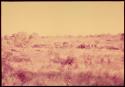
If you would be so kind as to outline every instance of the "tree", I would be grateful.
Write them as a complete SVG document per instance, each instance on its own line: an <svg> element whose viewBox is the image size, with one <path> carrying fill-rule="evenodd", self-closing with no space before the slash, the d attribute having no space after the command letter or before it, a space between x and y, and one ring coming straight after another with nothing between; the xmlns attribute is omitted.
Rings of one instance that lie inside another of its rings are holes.
<svg viewBox="0 0 125 87"><path fill-rule="evenodd" d="M19 32L13 35L14 37L14 42L15 46L19 47L23 47L27 44L28 40L28 36L27 33L23 32Z"/></svg>

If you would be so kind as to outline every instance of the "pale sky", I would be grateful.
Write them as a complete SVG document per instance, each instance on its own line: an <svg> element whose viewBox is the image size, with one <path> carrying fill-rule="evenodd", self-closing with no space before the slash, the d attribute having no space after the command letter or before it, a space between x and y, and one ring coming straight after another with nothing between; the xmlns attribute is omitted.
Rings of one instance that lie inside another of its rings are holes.
<svg viewBox="0 0 125 87"><path fill-rule="evenodd" d="M107 33L112 34L123 33L124 31L124 3L123 1L119 2L118 1L116 2L92 2L88 1L90 2L2 2L2 16L1 14L2 22L2 35L15 33L18 32L24 32L31 33L35 32L41 35L51 36L54 35L81 35L100 34Z"/></svg>

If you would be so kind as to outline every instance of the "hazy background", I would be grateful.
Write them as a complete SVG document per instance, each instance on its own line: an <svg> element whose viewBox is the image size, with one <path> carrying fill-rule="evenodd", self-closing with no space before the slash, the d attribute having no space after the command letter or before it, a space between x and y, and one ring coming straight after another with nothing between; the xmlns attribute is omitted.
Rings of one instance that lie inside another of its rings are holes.
<svg viewBox="0 0 125 87"><path fill-rule="evenodd" d="M2 35L6 34L10 34L18 32L24 32L31 33L35 32L40 34L43 35L51 36L52 35L82 35L97 34L101 34L106 33L115 34L119 33L124 32L124 2L92 2L88 1L90 2L2 2L2 18Z"/></svg>

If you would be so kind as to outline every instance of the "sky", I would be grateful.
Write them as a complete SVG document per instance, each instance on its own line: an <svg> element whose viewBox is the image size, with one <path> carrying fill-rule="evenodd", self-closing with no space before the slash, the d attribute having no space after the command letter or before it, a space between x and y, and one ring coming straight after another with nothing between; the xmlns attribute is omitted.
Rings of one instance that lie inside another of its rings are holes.
<svg viewBox="0 0 125 87"><path fill-rule="evenodd" d="M123 33L124 31L124 3L123 1L103 2L96 2L98 1L92 2L83 1L77 2L47 2L43 1L45 2L2 2L1 10L2 26L2 35L11 34L19 32L26 32L30 34L35 32L41 35L51 36L70 35L79 35L102 34L106 33L111 34Z"/></svg>

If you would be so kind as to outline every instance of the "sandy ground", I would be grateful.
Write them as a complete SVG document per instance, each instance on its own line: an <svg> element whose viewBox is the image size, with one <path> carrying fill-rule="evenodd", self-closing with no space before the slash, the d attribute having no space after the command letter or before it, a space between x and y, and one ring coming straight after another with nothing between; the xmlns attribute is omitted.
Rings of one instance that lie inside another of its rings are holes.
<svg viewBox="0 0 125 87"><path fill-rule="evenodd" d="M124 34L112 35L106 35L82 36L54 36L56 37L48 36L48 37L36 35L28 35L24 33L19 33L8 36L7 35L3 37L2 38L2 85L10 86L20 86L24 85L29 86L35 85L33 86L49 86L47 85L53 86L58 85L58 86L62 85L67 86L81 86L79 85L87 86L91 85L92 86L119 86L124 85Z"/></svg>

